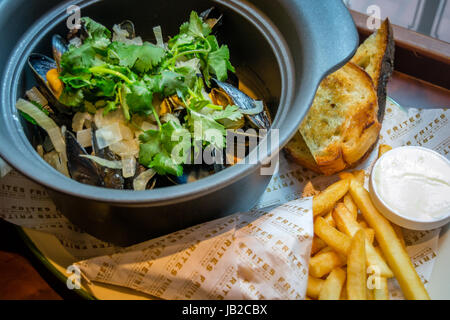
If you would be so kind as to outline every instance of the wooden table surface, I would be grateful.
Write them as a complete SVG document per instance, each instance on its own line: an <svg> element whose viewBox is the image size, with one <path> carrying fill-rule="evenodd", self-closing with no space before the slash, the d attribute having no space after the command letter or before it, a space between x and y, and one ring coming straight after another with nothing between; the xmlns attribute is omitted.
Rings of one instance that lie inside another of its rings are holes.
<svg viewBox="0 0 450 320"><path fill-rule="evenodd" d="M40 262L31 252L19 236L14 226L0 219L0 299L80 299L80 297L66 288L64 283L59 280L47 269L43 266ZM395 73L389 85L388 94L400 104L406 107L450 107L450 91L417 80L401 73Z"/></svg>

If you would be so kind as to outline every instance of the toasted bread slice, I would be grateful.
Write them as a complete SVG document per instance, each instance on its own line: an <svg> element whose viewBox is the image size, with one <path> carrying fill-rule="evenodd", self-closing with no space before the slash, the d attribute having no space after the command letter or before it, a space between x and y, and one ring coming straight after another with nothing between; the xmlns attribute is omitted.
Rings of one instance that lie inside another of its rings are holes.
<svg viewBox="0 0 450 320"><path fill-rule="evenodd" d="M394 41L392 28L388 19L386 19L378 30L366 39L360 46L351 61L365 70L371 77L377 92L379 109L378 114L378 119L380 123L383 119L386 101L386 86L393 72L394 64L395 43Z"/></svg>
<svg viewBox="0 0 450 320"><path fill-rule="evenodd" d="M364 70L353 63L349 62L342 68L325 78L320 85L310 110L301 125L299 130L301 135L297 135L288 144L285 149L289 156L302 165L315 171L329 175L342 170L355 164L371 147L376 142L381 126L377 119L378 107L377 95L371 78Z"/></svg>
<svg viewBox="0 0 450 320"><path fill-rule="evenodd" d="M322 172L316 162L304 140L300 132L301 131L297 131L293 138L289 142L284 149L288 157L297 163L309 169L319 173L323 173Z"/></svg>

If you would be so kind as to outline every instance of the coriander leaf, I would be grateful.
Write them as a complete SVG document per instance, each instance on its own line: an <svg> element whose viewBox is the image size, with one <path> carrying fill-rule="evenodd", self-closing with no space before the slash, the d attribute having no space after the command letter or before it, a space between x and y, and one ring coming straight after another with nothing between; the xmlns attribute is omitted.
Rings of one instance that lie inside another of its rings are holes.
<svg viewBox="0 0 450 320"><path fill-rule="evenodd" d="M149 130L142 134L141 134L139 138L141 142L140 146L139 161L141 164L154 169L159 175L170 174L180 176L184 172L181 164L185 162L187 152L191 145L190 135L189 132L174 121L170 121L161 126L161 131L153 130Z"/></svg>
<svg viewBox="0 0 450 320"><path fill-rule="evenodd" d="M105 49L110 43L111 36L111 32L107 28L88 17L84 17L80 19L84 25L89 37L83 41L90 44L94 47L100 49Z"/></svg>
<svg viewBox="0 0 450 320"><path fill-rule="evenodd" d="M202 141L208 143L213 144L217 148L222 149L225 144L224 137L223 137L226 133L225 127L219 123L210 116L200 113L190 109L187 118L187 124L191 133L193 133L193 139Z"/></svg>
<svg viewBox="0 0 450 320"><path fill-rule="evenodd" d="M139 162L144 165L149 166L154 156L160 152L162 152L162 147L160 141L160 132L156 130L149 130L139 136L139 140L141 141L140 148L139 158Z"/></svg>
<svg viewBox="0 0 450 320"><path fill-rule="evenodd" d="M178 73L166 70L161 72L161 77L159 83L159 88L160 86L159 92L162 92L164 96L169 96L175 94L178 90L182 92L186 92L188 87L185 83L186 78L182 75Z"/></svg>
<svg viewBox="0 0 450 320"><path fill-rule="evenodd" d="M92 86L94 86L96 90L96 96L111 97L113 97L115 94L116 81L110 78L106 77L95 77L91 82Z"/></svg>
<svg viewBox="0 0 450 320"><path fill-rule="evenodd" d="M72 47L62 55L61 60L61 64L63 71L63 75L67 73L71 73L75 74L94 65L95 58L96 56L96 52L90 43L85 43L79 47Z"/></svg>
<svg viewBox="0 0 450 320"><path fill-rule="evenodd" d="M75 107L82 106L83 104L84 99L84 95L82 89L75 90L75 91L64 89L64 90L58 100L63 104L67 106Z"/></svg>
<svg viewBox="0 0 450 320"><path fill-rule="evenodd" d="M143 81L139 81L134 83L129 86L130 92L126 94L126 102L129 108L132 113L139 113L137 112L148 114L152 110L153 106L152 107L153 94L148 88Z"/></svg>
<svg viewBox="0 0 450 320"><path fill-rule="evenodd" d="M180 33L182 34L177 35L169 40L168 45L168 49L173 49L177 48L179 51L184 50L191 50L195 49L195 45L194 43L195 39L192 35L184 33Z"/></svg>
<svg viewBox="0 0 450 320"><path fill-rule="evenodd" d="M159 64L163 57L164 57L165 53L164 49L158 46L156 46L150 43L145 43L141 46L138 46L139 48L137 56L137 60L134 67L137 71L142 72L146 72L154 67Z"/></svg>
<svg viewBox="0 0 450 320"><path fill-rule="evenodd" d="M108 101L107 100L106 105L103 110L103 114L104 116L108 114L108 113L117 109L117 106L115 102L113 101Z"/></svg>
<svg viewBox="0 0 450 320"><path fill-rule="evenodd" d="M167 152L161 152L156 155L153 159L149 166L150 167L154 169L159 175L164 175L169 174L177 176L181 176L183 173L183 169L182 165L178 164L175 163L172 159Z"/></svg>
<svg viewBox="0 0 450 320"><path fill-rule="evenodd" d="M86 30L91 38L109 38L111 37L111 33L106 27L99 23L88 17L82 17L81 20L84 25Z"/></svg>
<svg viewBox="0 0 450 320"><path fill-rule="evenodd" d="M233 72L235 71L231 65L229 61L229 51L227 45L223 45L217 50L209 53L207 61L208 67L217 77L218 81L223 81L227 79L227 71L229 70Z"/></svg>
<svg viewBox="0 0 450 320"><path fill-rule="evenodd" d="M142 73L147 72L159 64L165 54L164 49L147 42L141 46L137 45L126 44L121 42L113 42L108 48L108 58L113 62L117 61L119 65L124 67L133 68L137 71Z"/></svg>
<svg viewBox="0 0 450 320"><path fill-rule="evenodd" d="M180 28L180 33L191 34L195 36L201 37L205 37L208 36L211 31L211 29L208 24L203 21L198 15L195 11L192 11L190 15L190 21L183 24Z"/></svg>
<svg viewBox="0 0 450 320"><path fill-rule="evenodd" d="M223 110L219 111L215 111L210 115L216 120L227 119L233 121L240 120L243 116L243 115L240 111L239 107L235 105L229 105Z"/></svg>
<svg viewBox="0 0 450 320"><path fill-rule="evenodd" d="M73 75L69 73L64 73L64 74L60 76L61 81L65 84L75 89L83 88L84 87L89 86L92 84L90 80L91 78L91 74L87 73L80 73L76 75Z"/></svg>
<svg viewBox="0 0 450 320"><path fill-rule="evenodd" d="M169 121L162 125L161 132L161 142L164 146L165 150L172 154L174 156L178 158L176 162L182 163L186 160L184 156L186 155L188 150L191 146L191 136L189 131L178 123L174 121Z"/></svg>

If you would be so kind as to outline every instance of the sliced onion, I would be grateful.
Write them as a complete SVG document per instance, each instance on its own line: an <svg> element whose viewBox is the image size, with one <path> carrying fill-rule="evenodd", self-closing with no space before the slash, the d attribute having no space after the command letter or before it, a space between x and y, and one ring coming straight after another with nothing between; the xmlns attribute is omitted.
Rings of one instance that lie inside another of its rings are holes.
<svg viewBox="0 0 450 320"><path fill-rule="evenodd" d="M141 123L141 128L143 131L154 130L158 130L158 126L154 124L150 123L146 121L145 121Z"/></svg>
<svg viewBox="0 0 450 320"><path fill-rule="evenodd" d="M119 124L120 130L122 137L123 140L132 140L134 137L134 135L131 129L127 126L123 124Z"/></svg>
<svg viewBox="0 0 450 320"><path fill-rule="evenodd" d="M264 110L264 106L262 101L259 101L255 100L255 108L251 109L240 109L240 112L244 114L251 115L259 114L260 113Z"/></svg>
<svg viewBox="0 0 450 320"><path fill-rule="evenodd" d="M135 140L123 140L110 145L109 148L112 152L122 157L131 156L137 156L139 152L139 143L137 139L133 139Z"/></svg>
<svg viewBox="0 0 450 320"><path fill-rule="evenodd" d="M136 168L136 158L133 156L127 156L122 158L122 174L124 178L128 178L134 176Z"/></svg>
<svg viewBox="0 0 450 320"><path fill-rule="evenodd" d="M93 119L92 115L87 112L77 112L74 116L72 120L72 130L75 132L82 131L86 124L86 128L90 128L90 124Z"/></svg>
<svg viewBox="0 0 450 320"><path fill-rule="evenodd" d="M16 108L20 110L28 115L35 120L37 124L47 132L56 151L59 153L61 161L62 173L69 176L67 165L67 159L65 141L62 134L60 129L55 122L36 106L30 102L23 99L19 99L16 104Z"/></svg>
<svg viewBox="0 0 450 320"><path fill-rule="evenodd" d="M122 162L120 161L115 161L103 159L103 158L91 155L80 155L80 157L82 157L90 159L95 162L104 167L107 167L113 169L122 169Z"/></svg>
<svg viewBox="0 0 450 320"><path fill-rule="evenodd" d="M143 43L142 38L140 37L136 37L132 39L127 38L130 36L127 30L123 29L118 25L114 25L113 28L113 36L112 41L116 41L121 42L127 44L142 45Z"/></svg>
<svg viewBox="0 0 450 320"><path fill-rule="evenodd" d="M186 61L180 60L176 62L176 68L181 68L186 66L192 68L198 72L200 72L200 60L197 58L193 58L191 59Z"/></svg>
<svg viewBox="0 0 450 320"><path fill-rule="evenodd" d="M44 106L48 105L48 101L47 100L36 87L32 87L30 90L26 91L26 95L30 101L32 101L36 102L42 106L44 107Z"/></svg>
<svg viewBox="0 0 450 320"><path fill-rule="evenodd" d="M92 146L92 131L89 127L88 129L81 130L76 132L77 141L78 141L80 145L84 147L84 148Z"/></svg>
<svg viewBox="0 0 450 320"><path fill-rule="evenodd" d="M106 115L104 117L103 113L104 109L98 109L94 117L94 121L96 125L99 129L103 127L117 122L122 123L126 123L126 120L123 114L122 110L118 109L110 112Z"/></svg>
<svg viewBox="0 0 450 320"><path fill-rule="evenodd" d="M44 154L44 160L55 169L68 177L70 177L70 176L67 169L67 162L65 162L61 159L61 155L55 150L51 151L51 152Z"/></svg>
<svg viewBox="0 0 450 320"><path fill-rule="evenodd" d="M129 36L129 34L127 30L121 28L119 25L115 24L112 29L113 31L113 36L112 41L121 41Z"/></svg>
<svg viewBox="0 0 450 320"><path fill-rule="evenodd" d="M165 47L163 39L161 26L158 25L153 28L153 30L156 40L156 45L164 49Z"/></svg>
<svg viewBox="0 0 450 320"><path fill-rule="evenodd" d="M148 169L137 176L133 181L133 186L134 190L145 190L147 185L150 180L156 173L156 171L152 169Z"/></svg>
<svg viewBox="0 0 450 320"><path fill-rule="evenodd" d="M109 146L122 140L122 137L119 124L118 122L105 126L100 129L99 128L96 132L96 137L98 145L99 148L102 149Z"/></svg>

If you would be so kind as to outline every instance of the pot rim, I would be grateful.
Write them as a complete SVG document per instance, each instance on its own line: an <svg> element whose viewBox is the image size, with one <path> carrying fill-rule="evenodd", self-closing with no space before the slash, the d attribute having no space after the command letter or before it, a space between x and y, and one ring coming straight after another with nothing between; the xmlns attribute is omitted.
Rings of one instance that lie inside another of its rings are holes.
<svg viewBox="0 0 450 320"><path fill-rule="evenodd" d="M37 153L28 141L19 119L19 114L15 107L19 80L22 75L26 60L32 50L46 33L41 31L50 29L65 20L68 16L65 9L70 5L76 5L83 8L100 0L71 0L63 3L50 11L29 28L14 49L8 61L1 83L1 99L3 112L12 116L2 115L12 121L5 121L5 128L10 138L16 138L15 144L8 147L6 143L1 145L0 152L2 158L27 177L55 191L95 201L127 205L162 205L197 198L221 189L249 175L260 168L265 161L273 156L278 154L280 146L284 144L291 135L291 133L280 136L279 145L272 145L266 150L261 150L259 144L246 158L253 156L254 159L258 158L258 162L253 164L238 164L219 172L192 183L142 191L110 189L83 184L65 176L49 166ZM294 93L294 64L286 41L277 28L267 16L254 6L245 1L229 0L212 0L218 4L226 7L235 13L240 15L258 30L270 46L277 61L281 79L281 92L279 104L272 128L278 128L284 117L289 105L293 103ZM18 156L25 156L29 159L26 161L18 161ZM254 155L261 154L259 158Z"/></svg>

